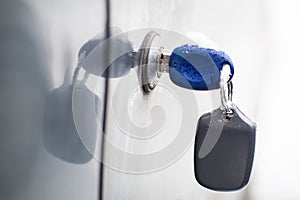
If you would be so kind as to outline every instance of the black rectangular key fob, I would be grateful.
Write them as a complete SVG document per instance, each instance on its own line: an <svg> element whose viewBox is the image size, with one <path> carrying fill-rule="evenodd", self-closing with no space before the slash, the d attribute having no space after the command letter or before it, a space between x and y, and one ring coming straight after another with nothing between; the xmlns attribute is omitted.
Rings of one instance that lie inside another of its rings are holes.
<svg viewBox="0 0 300 200"><path fill-rule="evenodd" d="M199 183L201 185L209 189L220 191L229 191L241 189L248 183L252 167L255 145L256 124L244 115L237 107L233 105L233 114L229 116L221 109L217 109L210 113L204 114L198 121L194 153L194 170L196 179Z"/></svg>

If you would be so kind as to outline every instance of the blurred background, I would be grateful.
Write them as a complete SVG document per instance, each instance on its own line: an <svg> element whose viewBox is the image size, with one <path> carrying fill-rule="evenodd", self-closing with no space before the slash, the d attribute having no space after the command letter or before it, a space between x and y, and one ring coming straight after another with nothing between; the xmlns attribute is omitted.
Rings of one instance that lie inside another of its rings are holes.
<svg viewBox="0 0 300 200"><path fill-rule="evenodd" d="M190 199L243 199L247 200L278 199L300 199L298 187L300 160L298 117L300 95L297 94L299 68L297 63L300 29L298 24L300 4L297 0L228 0L224 1L182 0L110 0L111 26L123 32L146 28L156 28L174 31L201 43L214 43L229 54L235 65L234 88L234 101L242 111L258 124L256 150L252 175L248 186L243 190L227 193L210 191L200 186L195 180L193 172L193 143L177 161L161 170L144 174L134 174L121 172L104 165L102 177L99 175L100 164L93 154L101 149L96 133L101 134L95 120L90 120L89 112L79 117L86 120L79 127L85 127L78 136L78 124L74 123L72 111L73 74L78 62L78 53L82 46L90 39L100 33L104 38L106 15L105 2L98 0L65 0L61 1L45 0L1 0L0 11L0 55L1 59L0 88L1 95L0 104L0 199L99 199L99 188L102 188L102 198L110 200L157 199L183 200ZM113 113L108 112L107 123L107 132L112 142L124 150L146 152L153 150L151 141L146 144L118 136L122 131L112 115L120 115L120 120L125 119L124 108L133 123L142 126L158 116L146 114L156 103L162 106L166 115L166 127L160 132L163 136L157 148L161 148L176 133L176 125L168 129L168 125L180 123L176 116L180 115L180 102L173 100L175 88L165 76L160 83L169 87L170 94L163 89L157 89L150 98L145 99L140 91L134 92L139 82L133 69L123 78L110 79L108 101L120 106L115 107ZM86 85L80 85L78 94L83 95L80 103L83 113L87 112L94 96L94 83L100 84L96 99L100 115L103 111L103 79L91 74ZM217 91L193 93L198 101L198 117L218 106L210 98ZM139 48L143 38L129 38L134 48ZM125 155L118 162L124 167L137 163L129 163ZM119 83L126 83L126 88L121 91L114 92ZM124 103L123 92L133 92L131 97ZM195 134L195 126L187 130ZM88 136L84 140L79 136L83 134ZM197 117L190 120L196 125ZM202 34L207 35L210 39L203 39ZM84 69L78 73L84 76ZM127 128L133 125L124 123ZM111 110L110 102L106 108ZM128 86L132 91L125 91Z"/></svg>

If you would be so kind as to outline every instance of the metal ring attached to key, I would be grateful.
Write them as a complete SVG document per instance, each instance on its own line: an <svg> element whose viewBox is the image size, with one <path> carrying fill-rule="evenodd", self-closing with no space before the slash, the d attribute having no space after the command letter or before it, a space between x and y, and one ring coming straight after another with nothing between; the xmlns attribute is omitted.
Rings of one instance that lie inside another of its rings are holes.
<svg viewBox="0 0 300 200"><path fill-rule="evenodd" d="M232 81L228 82L228 81L230 77L230 66L227 65L229 64L225 64L222 69L220 75L220 92L222 109L226 110L225 111L226 116L230 117L233 113L232 97L233 89L233 85Z"/></svg>

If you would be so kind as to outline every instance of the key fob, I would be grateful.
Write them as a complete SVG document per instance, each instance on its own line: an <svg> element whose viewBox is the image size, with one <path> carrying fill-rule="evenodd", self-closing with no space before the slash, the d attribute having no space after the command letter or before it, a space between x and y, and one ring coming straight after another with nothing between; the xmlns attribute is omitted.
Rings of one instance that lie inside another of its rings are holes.
<svg viewBox="0 0 300 200"><path fill-rule="evenodd" d="M255 147L256 124L247 117L233 104L233 114L230 116L226 115L222 109L217 109L210 113L204 114L198 121L194 153L194 170L196 179L199 183L201 185L209 189L220 191L229 191L241 189L248 183L252 167Z"/></svg>

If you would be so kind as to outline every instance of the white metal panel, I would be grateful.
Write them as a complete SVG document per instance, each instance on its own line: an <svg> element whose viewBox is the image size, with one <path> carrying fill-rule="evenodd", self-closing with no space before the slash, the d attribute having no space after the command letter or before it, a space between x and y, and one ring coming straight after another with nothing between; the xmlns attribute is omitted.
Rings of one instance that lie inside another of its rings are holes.
<svg viewBox="0 0 300 200"><path fill-rule="evenodd" d="M218 106L218 91L202 92L185 91L171 83L166 73L155 90L148 95L143 94L140 89L135 89L138 85L138 73L133 70L122 80L110 80L110 102L117 101L108 109L113 111L108 119L109 128L107 134L113 144L124 150L124 156L118 161L119 169L111 166L105 168L104 181L104 189L105 199L209 199L245 199L249 197L246 189L235 193L216 193L205 189L196 182L193 172L193 143L189 146L187 151L178 160L160 170L149 173L135 174L117 171L133 165L143 165L137 161L132 160L126 151L146 154L157 149L161 150L168 145L172 144L173 140L179 133L178 125L182 126L182 114L183 102L176 102L176 96L190 96L191 102L193 98L197 99L197 105L191 103L189 106L197 110L197 118L191 114L190 121L195 125L189 127L188 132L194 134L197 121L202 114ZM262 26L260 19L261 11L259 1L188 1L155 1L151 0L139 1L132 0L128 1L112 0L112 25L120 28L124 31L132 31L143 28L154 28L167 29L178 32L196 41L202 46L207 40L202 38L201 33L208 35L224 48L231 55L236 67L236 77L234 77L235 93L234 99L243 110L253 118L255 113L255 91L258 86L259 77L251 78L248 73L259 72L261 68L261 43L262 39L260 30ZM136 140L129 137L124 137L126 130L130 130L130 123L145 127L156 119L162 119L161 113L150 112L151 108L158 103L166 114L166 122L159 133L161 139L155 144L150 143L153 138L146 140ZM168 46L172 51L172 43L174 48L182 42L166 35L162 36L163 46ZM134 38L132 41L135 48L139 47L142 39ZM122 119L127 123L129 115L130 121L126 127L120 127ZM115 155L106 151L108 159ZM259 59L249 61L249 55ZM117 120L111 115L121 115ZM159 157L152 162L160 162ZM123 82L122 88L117 82ZM125 95L130 92L131 96Z"/></svg>

